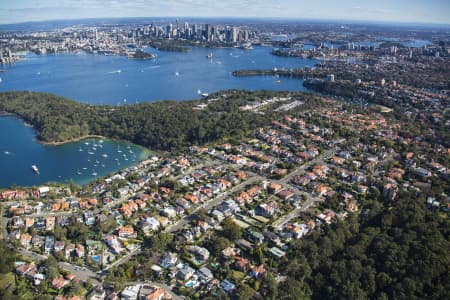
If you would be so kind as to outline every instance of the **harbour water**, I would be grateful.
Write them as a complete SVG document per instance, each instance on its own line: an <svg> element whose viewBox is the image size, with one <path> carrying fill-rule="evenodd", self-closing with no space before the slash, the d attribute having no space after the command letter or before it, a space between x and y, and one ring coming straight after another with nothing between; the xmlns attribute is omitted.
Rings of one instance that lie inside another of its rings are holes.
<svg viewBox="0 0 450 300"><path fill-rule="evenodd" d="M199 98L201 93L208 93L231 88L254 90L262 89L273 90L287 90L292 91L305 90L300 80L284 78L279 82L272 77L251 77L239 78L232 76L231 72L238 69L259 69L313 67L317 60L282 57L271 55L272 47L256 47L252 50L229 48L214 49L194 48L188 53L172 52L162 52L150 47L145 50L158 56L154 60L135 60L120 56L107 56L83 53L75 54L38 55L30 54L22 61L10 67L5 66L5 71L1 75L0 91L25 90L48 92L67 97L80 102L96 104L127 104L145 101L170 100L185 100Z"/></svg>
<svg viewBox="0 0 450 300"><path fill-rule="evenodd" d="M249 69L296 68L315 65L316 60L272 56L270 47L256 47L252 50L228 48L216 49L195 48L187 53L161 52L149 47L146 51L156 54L157 58L153 60L134 60L119 56L106 56L81 53L77 54L39 55L28 54L25 60L19 62L12 66L4 66L5 72L1 73L0 92L15 90L24 90L48 92L64 96L83 103L122 105L145 101L155 101L163 99L182 100L201 98L200 94L233 88L252 90L262 89L273 90L288 90L292 91L305 90L301 81L297 79L266 77L232 77L231 72L237 69ZM78 184L84 184L93 180L98 176L103 176L134 164L146 155L146 151L138 146L114 141L89 140L57 146L42 145L36 141L35 133L32 128L25 127L22 121L13 117L0 117L0 187L8 187L14 184L22 186L36 185L51 181L68 182L72 180ZM37 164L40 174L35 175L30 167Z"/></svg>
<svg viewBox="0 0 450 300"><path fill-rule="evenodd" d="M0 118L0 189L14 185L27 186L39 185L48 182L63 182L68 183L72 181L77 184L84 184L113 172L133 165L147 156L149 151L141 147L128 143L110 140L88 139L82 141L56 146L44 145L36 141L36 136L33 129L24 125L21 119L10 116ZM36 165L40 171L38 175L32 170L31 165Z"/></svg>

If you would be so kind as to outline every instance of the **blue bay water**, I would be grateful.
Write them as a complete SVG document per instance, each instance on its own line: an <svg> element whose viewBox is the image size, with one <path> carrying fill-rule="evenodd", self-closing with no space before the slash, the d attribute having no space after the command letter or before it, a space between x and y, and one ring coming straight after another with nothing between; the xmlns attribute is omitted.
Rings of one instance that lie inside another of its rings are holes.
<svg viewBox="0 0 450 300"><path fill-rule="evenodd" d="M113 172L133 165L146 157L148 153L144 148L124 142L108 140L88 139L78 142L56 146L44 145L36 141L34 129L25 126L20 119L9 116L0 118L0 188L10 187L11 185L28 186L37 185L48 182L74 182L78 184L84 184ZM37 164L40 174L36 175L30 167ZM98 176L92 176L95 172Z"/></svg>
<svg viewBox="0 0 450 300"><path fill-rule="evenodd" d="M2 66L6 71L1 73L0 92L15 90L24 90L48 92L67 97L80 102L96 104L129 104L145 101L198 99L200 93L209 93L225 89L236 88L250 90L264 89L297 91L305 90L300 79L266 77L232 77L231 72L238 69L259 69L312 67L317 61L274 56L270 54L272 47L257 47L252 50L232 49L228 48L218 49L195 48L187 53L161 52L149 47L146 51L156 54L157 58L153 60L134 60L118 56L106 56L90 54L27 55L26 60L19 62L12 66ZM21 120L11 117L0 117L0 187L8 187L14 184L22 186L39 185L50 181L67 182L71 180L79 184L84 184L95 179L92 173L103 176L134 164L148 153L138 146L115 141L105 140L102 147L92 150L92 143L100 144L98 140L89 140L57 146L42 145L36 141L35 133L32 128L25 127ZM30 167L35 164L39 167L40 175L34 174ZM129 152L128 145L136 156ZM206 57L212 53L212 60ZM84 145L87 141L91 146ZM106 154L107 158L101 155Z"/></svg>
<svg viewBox="0 0 450 300"><path fill-rule="evenodd" d="M103 104L134 103L144 101L169 100L182 100L195 99L200 97L198 92L209 93L232 88L251 90L265 89L270 90L285 90L294 91L305 90L300 79L283 78L277 83L273 76L257 77L233 77L231 72L238 69L253 69L296 68L315 65L316 60L280 57L269 54L273 48L267 47L257 47L252 50L248 50L225 48L217 49L195 48L188 53L163 52L150 48L146 50L157 55L157 59L149 60L135 60L119 56L108 56L88 54L28 55L26 60L17 63L0 75L3 79L0 85L0 91L19 90L25 90L48 92L67 97L77 101L95 104ZM213 59L206 58L211 52Z"/></svg>

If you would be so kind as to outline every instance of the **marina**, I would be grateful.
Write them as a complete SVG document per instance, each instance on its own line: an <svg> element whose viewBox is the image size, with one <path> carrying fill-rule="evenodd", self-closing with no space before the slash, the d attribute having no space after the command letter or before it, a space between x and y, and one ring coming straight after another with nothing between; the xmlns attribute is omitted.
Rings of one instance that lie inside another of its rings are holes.
<svg viewBox="0 0 450 300"><path fill-rule="evenodd" d="M33 129L25 126L21 120L11 116L0 117L0 149L4 149L0 153L0 166L3 171L0 175L0 188L5 188L14 185L29 186L42 184L48 182L73 182L77 184L85 184L97 178L133 165L146 157L149 151L139 146L119 141L108 140L90 139L72 143L55 146L41 144L37 140ZM126 158L115 150L119 148L127 150ZM133 154L128 152L133 150Z"/></svg>

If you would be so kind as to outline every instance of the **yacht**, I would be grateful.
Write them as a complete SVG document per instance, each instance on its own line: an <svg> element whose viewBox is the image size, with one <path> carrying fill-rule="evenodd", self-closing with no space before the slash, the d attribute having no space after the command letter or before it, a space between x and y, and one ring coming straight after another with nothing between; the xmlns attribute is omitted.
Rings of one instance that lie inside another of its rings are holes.
<svg viewBox="0 0 450 300"><path fill-rule="evenodd" d="M39 175L40 174L39 171L38 167L36 165L32 165L31 168L35 173Z"/></svg>

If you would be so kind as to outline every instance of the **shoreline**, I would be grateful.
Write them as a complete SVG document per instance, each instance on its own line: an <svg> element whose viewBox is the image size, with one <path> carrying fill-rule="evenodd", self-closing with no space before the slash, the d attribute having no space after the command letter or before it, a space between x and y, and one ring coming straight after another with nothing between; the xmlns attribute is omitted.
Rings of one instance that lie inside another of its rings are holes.
<svg viewBox="0 0 450 300"><path fill-rule="evenodd" d="M151 151L150 149L146 147L132 142L133 141L121 140L112 138L100 135L86 135L64 141L44 141L38 138L36 133L36 141L41 144L51 146L58 146L73 143L79 142L88 139L99 139L117 141L128 143L135 145L149 151ZM0 117L13 117L19 119L23 122L24 126L27 127L32 128L37 134L37 131L32 123L27 122L23 118L16 114L3 111L0 111Z"/></svg>
<svg viewBox="0 0 450 300"><path fill-rule="evenodd" d="M53 146L57 146L66 144L78 142L82 141L86 139L103 139L114 140L114 139L106 137L99 135L86 135L76 138L75 138L68 140L59 142L55 141L51 142L43 141L38 139L38 140L41 144ZM32 126L31 123L30 126ZM131 143L133 142L128 142Z"/></svg>

